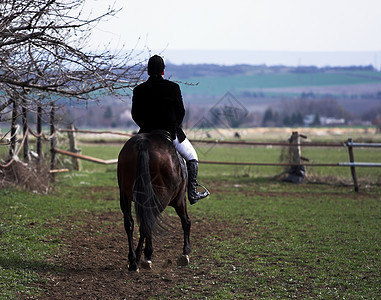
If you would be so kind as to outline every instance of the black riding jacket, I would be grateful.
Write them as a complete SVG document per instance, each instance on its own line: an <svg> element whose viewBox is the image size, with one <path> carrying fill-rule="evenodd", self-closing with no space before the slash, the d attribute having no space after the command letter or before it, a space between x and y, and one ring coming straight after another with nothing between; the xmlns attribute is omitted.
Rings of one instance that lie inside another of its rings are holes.
<svg viewBox="0 0 381 300"><path fill-rule="evenodd" d="M131 115L133 119L140 128L140 132L149 132L157 129L168 131L173 139L175 139L176 135L181 143L185 138L184 133L180 127L185 115L185 110L179 85L171 81L162 78L162 76L150 76L147 81L135 87L133 91Z"/></svg>

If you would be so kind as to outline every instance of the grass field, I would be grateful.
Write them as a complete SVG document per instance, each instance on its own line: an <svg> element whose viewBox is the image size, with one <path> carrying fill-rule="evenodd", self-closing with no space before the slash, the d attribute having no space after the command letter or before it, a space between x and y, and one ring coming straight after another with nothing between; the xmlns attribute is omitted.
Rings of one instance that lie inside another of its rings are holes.
<svg viewBox="0 0 381 300"><path fill-rule="evenodd" d="M353 193L349 168L316 168L307 170L307 174L326 178L325 183L288 184L272 178L283 170L273 167L237 167L200 165L200 182L208 186L212 194L210 198L188 209L192 220L209 220L213 224L197 243L200 247L193 248L190 266L187 271L175 269L179 276L184 276L182 283L175 283L158 278L158 282L166 288L161 294L152 298L185 297L218 299L281 298L322 298L376 299L380 297L381 275L380 251L381 241L381 190L380 181L381 173L379 169L358 168L358 175L362 182L359 193ZM40 277L41 271L62 272L50 259L63 247L61 236L73 234L83 225L79 219L70 228L70 232L63 232L62 223L84 213L99 215L109 212L119 212L118 193L116 179L116 165L100 166L84 161L82 171L57 174L53 192L47 195L39 195L12 188L0 189L0 299L17 299L23 296L36 296L45 294L39 288L48 279ZM197 144L200 159L234 161L273 161L280 157L280 148L215 147L211 149ZM348 161L346 150L320 149L308 149L304 155L315 162ZM108 159L115 158L122 145L96 145L82 144L82 154ZM379 151L368 149L364 152L356 150L355 155L359 161L381 162ZM156 278L154 268L152 276L141 274L142 278ZM168 215L173 216L174 212L169 208ZM346 181L348 185L338 184Z"/></svg>
<svg viewBox="0 0 381 300"><path fill-rule="evenodd" d="M379 72L358 71L351 73L343 71L334 72L298 73L283 73L267 74L237 75L218 77L192 77L182 82L200 83L195 87L183 85L182 88L184 95L223 95L228 91L232 92L247 91L261 91L261 89L310 86L326 86L353 85L369 83L374 84L379 84L381 77Z"/></svg>

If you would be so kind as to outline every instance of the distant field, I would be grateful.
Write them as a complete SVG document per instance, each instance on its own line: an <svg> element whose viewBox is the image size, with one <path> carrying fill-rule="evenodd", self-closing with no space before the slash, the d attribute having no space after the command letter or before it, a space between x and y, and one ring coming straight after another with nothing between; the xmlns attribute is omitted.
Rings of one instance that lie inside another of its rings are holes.
<svg viewBox="0 0 381 300"><path fill-rule="evenodd" d="M308 137L307 141L311 141L316 142L320 141L343 142L349 138L351 138L355 141L366 141L381 142L381 133L377 132L375 127L354 127L345 126L341 127L261 127L228 129L214 128L204 131L195 129L185 130L190 139L201 139L206 138L205 134L207 131L211 139L215 139L238 140L238 139L234 137L235 133L239 133L242 140L251 141L287 141L294 130Z"/></svg>
<svg viewBox="0 0 381 300"><path fill-rule="evenodd" d="M346 95L347 96L354 95L375 94L381 92L381 83L376 83L355 84L335 85L324 85L320 86L316 85L306 86L282 87L278 88L269 88L261 89L265 93L290 94L312 93L322 95L326 94L340 96Z"/></svg>
<svg viewBox="0 0 381 300"><path fill-rule="evenodd" d="M316 92L339 94L343 92L338 86L345 86L349 93L376 93L381 90L381 75L379 72L361 71L350 73L342 71L332 72L296 73L262 73L247 75L215 76L192 77L185 80L174 78L173 79L195 84L200 83L196 86L181 85L182 90L184 95L207 95L212 96L224 95L227 91L239 93L244 91L261 92L269 94L280 93L298 93L303 92L307 89L316 88ZM361 88L352 87L351 86L361 85Z"/></svg>

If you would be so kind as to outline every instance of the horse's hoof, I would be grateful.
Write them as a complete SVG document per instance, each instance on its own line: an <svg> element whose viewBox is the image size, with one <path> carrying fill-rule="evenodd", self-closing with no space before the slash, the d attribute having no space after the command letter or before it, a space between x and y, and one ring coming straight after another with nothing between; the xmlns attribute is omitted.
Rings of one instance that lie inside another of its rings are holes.
<svg viewBox="0 0 381 300"><path fill-rule="evenodd" d="M141 267L144 269L152 269L152 262L153 261L149 260L142 259L141 263Z"/></svg>
<svg viewBox="0 0 381 300"><path fill-rule="evenodd" d="M136 272L139 273L139 269L136 265L136 267L133 267L129 266L128 269L128 271L132 272Z"/></svg>
<svg viewBox="0 0 381 300"><path fill-rule="evenodd" d="M130 272L134 272L139 273L140 272L139 268L136 269L130 268L127 270Z"/></svg>
<svg viewBox="0 0 381 300"><path fill-rule="evenodd" d="M187 255L182 255L178 258L177 263L177 265L180 266L188 266L189 264L189 256Z"/></svg>

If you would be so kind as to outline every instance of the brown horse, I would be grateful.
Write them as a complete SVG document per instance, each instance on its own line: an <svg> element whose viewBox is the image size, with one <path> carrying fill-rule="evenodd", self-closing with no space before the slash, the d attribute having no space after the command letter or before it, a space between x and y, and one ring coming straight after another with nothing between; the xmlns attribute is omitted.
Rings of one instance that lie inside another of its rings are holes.
<svg viewBox="0 0 381 300"><path fill-rule="evenodd" d="M152 242L152 236L162 212L168 205L174 207L181 220L184 236L183 254L178 260L178 265L185 265L189 264L190 242L190 231L191 223L187 213L186 198L186 176L182 175L182 170L179 158L171 140L165 134L151 133L143 133L135 136L126 142L119 155L117 172L120 195L120 204L124 217L124 226L127 234L129 246L129 271L139 271L139 264L145 268L151 268L151 260L153 251ZM135 202L135 212L139 227L140 238L136 250L134 250L133 236L134 222L131 212L132 202ZM140 259L145 241L144 259Z"/></svg>

